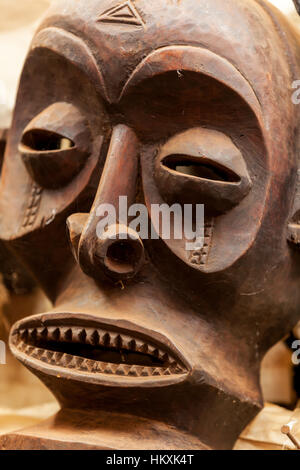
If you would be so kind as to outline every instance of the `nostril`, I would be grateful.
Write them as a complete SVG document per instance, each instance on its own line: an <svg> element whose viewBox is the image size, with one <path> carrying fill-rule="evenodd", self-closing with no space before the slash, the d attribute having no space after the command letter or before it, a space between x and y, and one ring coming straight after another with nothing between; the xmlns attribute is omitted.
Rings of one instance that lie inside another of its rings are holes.
<svg viewBox="0 0 300 470"><path fill-rule="evenodd" d="M102 265L105 272L108 276L114 279L128 279L134 277L141 267L144 259L144 246L142 241L137 233L126 226L120 225L115 225L108 228L97 242L97 246L94 255L95 263Z"/></svg>
<svg viewBox="0 0 300 470"><path fill-rule="evenodd" d="M112 272L119 274L128 274L135 271L136 266L138 266L143 255L143 248L141 244L128 240L126 241L117 241L108 247L105 259L104 261L107 268Z"/></svg>

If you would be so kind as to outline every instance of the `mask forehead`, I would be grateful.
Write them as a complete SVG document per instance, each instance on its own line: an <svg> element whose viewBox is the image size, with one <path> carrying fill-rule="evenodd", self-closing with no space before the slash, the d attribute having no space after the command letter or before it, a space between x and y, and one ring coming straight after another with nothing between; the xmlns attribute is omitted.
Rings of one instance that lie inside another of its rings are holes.
<svg viewBox="0 0 300 470"><path fill-rule="evenodd" d="M71 0L67 0L61 8L61 2L55 3L47 18L41 27L56 26L68 30L81 37L89 44L102 71L110 101L117 101L129 76L143 59L154 50L171 45L196 45L205 47L231 62L249 81L259 99L263 102L267 91L270 100L270 81L272 77L272 87L276 89L278 80L290 80L290 65L284 50L286 45L280 36L269 12L256 0L245 2L243 0L233 1L214 0L208 3L204 0L187 0L180 2L163 2L159 0L148 1L144 0L130 0L122 2L107 0L100 2L96 0L78 0L75 5ZM281 79L276 77L279 69Z"/></svg>

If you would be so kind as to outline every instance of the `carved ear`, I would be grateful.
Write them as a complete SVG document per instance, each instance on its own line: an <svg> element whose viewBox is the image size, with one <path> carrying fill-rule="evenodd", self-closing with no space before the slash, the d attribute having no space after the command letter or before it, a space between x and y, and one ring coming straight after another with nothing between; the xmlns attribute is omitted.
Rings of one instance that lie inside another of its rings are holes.
<svg viewBox="0 0 300 470"><path fill-rule="evenodd" d="M293 214L288 225L288 233L287 238L289 242L298 248L300 248L300 169L298 169L297 178L296 192L294 202L292 214Z"/></svg>
<svg viewBox="0 0 300 470"><path fill-rule="evenodd" d="M6 145L8 133L8 129L0 129L0 172L1 170L3 161Z"/></svg>
<svg viewBox="0 0 300 470"><path fill-rule="evenodd" d="M294 2L294 4L298 13L300 14L300 0L293 0Z"/></svg>

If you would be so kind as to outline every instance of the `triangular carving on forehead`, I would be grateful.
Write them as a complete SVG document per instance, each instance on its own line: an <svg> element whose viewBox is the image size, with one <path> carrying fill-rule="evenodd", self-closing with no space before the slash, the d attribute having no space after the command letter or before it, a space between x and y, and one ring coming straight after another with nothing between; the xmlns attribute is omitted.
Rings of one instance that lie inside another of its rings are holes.
<svg viewBox="0 0 300 470"><path fill-rule="evenodd" d="M98 17L97 21L105 23L114 23L131 25L140 26L144 26L144 22L133 3L131 0L127 0L127 1L114 7L107 10L102 14Z"/></svg>

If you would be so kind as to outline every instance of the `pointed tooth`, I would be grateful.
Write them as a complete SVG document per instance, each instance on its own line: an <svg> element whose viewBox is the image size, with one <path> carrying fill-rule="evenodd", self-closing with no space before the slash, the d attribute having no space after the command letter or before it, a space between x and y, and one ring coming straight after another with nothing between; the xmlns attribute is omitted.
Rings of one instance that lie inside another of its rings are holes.
<svg viewBox="0 0 300 470"><path fill-rule="evenodd" d="M43 350L43 352L40 358L40 360L47 363L48 361L47 351L48 352L47 350Z"/></svg>
<svg viewBox="0 0 300 470"><path fill-rule="evenodd" d="M94 372L95 367L96 365L96 361L92 361L90 358L87 362L87 367L89 372Z"/></svg>
<svg viewBox="0 0 300 470"><path fill-rule="evenodd" d="M129 376L133 376L137 377L138 376L138 372L136 368L136 366L131 366L131 367L128 373Z"/></svg>
<svg viewBox="0 0 300 470"><path fill-rule="evenodd" d="M110 364L110 368L111 368L113 374L116 374L116 372L119 366L119 364Z"/></svg>
<svg viewBox="0 0 300 470"><path fill-rule="evenodd" d="M99 345L103 346L104 344L104 338L103 340L105 333L103 330L98 329L97 331L99 336Z"/></svg>
<svg viewBox="0 0 300 470"><path fill-rule="evenodd" d="M75 343L76 342L84 344L86 341L87 334L85 329L83 328L79 328L75 327L77 328L72 328L72 339Z"/></svg>
<svg viewBox="0 0 300 470"><path fill-rule="evenodd" d="M39 327L38 329L37 327L37 339L45 339L43 338L47 337L47 328L43 327Z"/></svg>
<svg viewBox="0 0 300 470"><path fill-rule="evenodd" d="M54 355L54 351L48 351L47 350L46 355L49 361L51 361Z"/></svg>
<svg viewBox="0 0 300 470"><path fill-rule="evenodd" d="M110 335L108 332L104 334L102 341L104 346L105 346L109 347L110 345L111 337L110 339Z"/></svg>
<svg viewBox="0 0 300 470"><path fill-rule="evenodd" d="M175 361L171 362L169 365L169 369L171 370L172 374L178 373L179 371L180 370L181 370L178 365Z"/></svg>
<svg viewBox="0 0 300 470"><path fill-rule="evenodd" d="M152 355L158 354L158 350L156 346L150 345L148 345L148 353Z"/></svg>
<svg viewBox="0 0 300 470"><path fill-rule="evenodd" d="M93 366L94 373L95 372L100 372L102 373L104 371L105 367L106 364L99 361L97 361Z"/></svg>
<svg viewBox="0 0 300 470"><path fill-rule="evenodd" d="M52 334L56 328L57 327L47 327L48 334L50 338L52 338Z"/></svg>
<svg viewBox="0 0 300 470"><path fill-rule="evenodd" d="M65 368L67 365L67 354L64 353L61 358L60 361L60 365L64 366Z"/></svg>
<svg viewBox="0 0 300 470"><path fill-rule="evenodd" d="M138 376L141 376L144 368L143 366L135 366L135 368L137 372Z"/></svg>
<svg viewBox="0 0 300 470"><path fill-rule="evenodd" d="M179 368L181 369L181 368L177 362L172 358L173 359L170 359L169 369L170 368L172 369L170 370L175 370Z"/></svg>
<svg viewBox="0 0 300 470"><path fill-rule="evenodd" d="M68 364L68 368L76 368L77 366L76 362L76 358L73 356L71 356L72 358L70 362Z"/></svg>
<svg viewBox="0 0 300 470"><path fill-rule="evenodd" d="M156 348L152 353L153 356L157 358L159 358L159 349Z"/></svg>
<svg viewBox="0 0 300 470"><path fill-rule="evenodd" d="M129 347L128 346L132 338L131 338L127 335L122 334L118 335L121 337L121 348L124 349L129 349Z"/></svg>
<svg viewBox="0 0 300 470"><path fill-rule="evenodd" d="M64 340L68 342L72 342L72 328L63 328L61 332L61 336Z"/></svg>
<svg viewBox="0 0 300 470"><path fill-rule="evenodd" d="M44 350L43 349L39 349L38 347L37 352L37 358L40 359L44 352Z"/></svg>
<svg viewBox="0 0 300 470"><path fill-rule="evenodd" d="M19 350L23 352L24 349L26 345L24 345L26 344L22 341L21 340L17 347L18 349Z"/></svg>
<svg viewBox="0 0 300 470"><path fill-rule="evenodd" d="M95 365L95 361L87 359L86 361L85 359L85 363L88 371L91 372L93 371Z"/></svg>
<svg viewBox="0 0 300 470"><path fill-rule="evenodd" d="M158 358L162 360L163 360L166 353L163 351L159 349L158 350Z"/></svg>
<svg viewBox="0 0 300 470"><path fill-rule="evenodd" d="M34 350L31 355L32 357L38 359L39 357L39 353L38 355L39 349L40 348L34 348Z"/></svg>
<svg viewBox="0 0 300 470"><path fill-rule="evenodd" d="M136 341L135 340L130 338L128 342L127 343L127 349L132 350L130 351L135 351L137 347L136 345Z"/></svg>
<svg viewBox="0 0 300 470"><path fill-rule="evenodd" d="M87 363L87 359L83 359L81 363L78 365L79 369L83 371L87 371L88 370Z"/></svg>
<svg viewBox="0 0 300 470"><path fill-rule="evenodd" d="M13 333L12 341L15 346L17 346L21 341L21 339L20 334L15 333L14 335Z"/></svg>
<svg viewBox="0 0 300 470"><path fill-rule="evenodd" d="M80 368L84 360L83 358L79 357L75 357L75 360L76 368Z"/></svg>
<svg viewBox="0 0 300 470"><path fill-rule="evenodd" d="M113 348L115 345L115 343L117 338L119 334L117 333L111 332L109 333L110 339L110 344Z"/></svg>
<svg viewBox="0 0 300 470"><path fill-rule="evenodd" d="M115 373L118 375L125 376L127 376L128 375L130 370L132 366L123 364L119 364L117 368Z"/></svg>
<svg viewBox="0 0 300 470"><path fill-rule="evenodd" d="M109 363L105 363L104 369L103 372L107 374L112 374L113 372L111 368L111 364Z"/></svg>
<svg viewBox="0 0 300 470"><path fill-rule="evenodd" d="M43 328L42 329L41 334L41 338L43 339L47 339L48 335L48 329L49 328L45 327Z"/></svg>
<svg viewBox="0 0 300 470"><path fill-rule="evenodd" d="M144 347L144 342L140 340L136 339L138 340L135 340L136 346L136 350L138 351L142 351L143 345Z"/></svg>
<svg viewBox="0 0 300 470"><path fill-rule="evenodd" d="M67 354L66 353L63 357L63 361L66 366L67 367L74 368L75 366L75 360L73 364L74 356Z"/></svg>
<svg viewBox="0 0 300 470"><path fill-rule="evenodd" d="M87 371L92 372L95 367L96 363L95 361L88 359L84 359L80 366L80 370L85 371Z"/></svg>
<svg viewBox="0 0 300 470"><path fill-rule="evenodd" d="M146 377L150 376L151 374L151 369L148 367L144 367L141 372L141 376Z"/></svg>
<svg viewBox="0 0 300 470"><path fill-rule="evenodd" d="M31 356L35 348L32 346L27 346L26 350L25 351L28 356Z"/></svg>
<svg viewBox="0 0 300 470"><path fill-rule="evenodd" d="M100 337L99 332L96 330L94 330L91 336L91 341L92 345L97 346L99 345Z"/></svg>
<svg viewBox="0 0 300 470"><path fill-rule="evenodd" d="M149 349L149 345L146 343L145 343L141 346L140 350L141 352L147 354Z"/></svg>
<svg viewBox="0 0 300 470"><path fill-rule="evenodd" d="M93 344L92 337L93 339L93 335L95 331L95 330L91 328L88 328L84 331L86 331L86 338L85 342L88 344Z"/></svg>
<svg viewBox="0 0 300 470"><path fill-rule="evenodd" d="M28 339L28 333L29 335L28 330L29 329L24 329L26 330L22 330L21 333L21 339L25 341Z"/></svg>
<svg viewBox="0 0 300 470"><path fill-rule="evenodd" d="M81 332L80 332L78 337L79 337L80 342L84 344L86 341L87 334L85 329L82 329Z"/></svg>
<svg viewBox="0 0 300 470"><path fill-rule="evenodd" d="M36 328L32 328L28 330L29 336L31 339L36 340L37 336L37 330Z"/></svg>
<svg viewBox="0 0 300 470"><path fill-rule="evenodd" d="M122 349L123 345L123 340L121 335L119 333L114 339L112 344L118 349Z"/></svg>
<svg viewBox="0 0 300 470"><path fill-rule="evenodd" d="M56 328L53 332L52 334L52 338L56 341L58 341L60 339L61 331L60 333L60 328Z"/></svg>
<svg viewBox="0 0 300 470"><path fill-rule="evenodd" d="M60 362L64 354L65 353L59 352L55 352L54 355L54 359L56 363L56 364L60 364Z"/></svg>
<svg viewBox="0 0 300 470"><path fill-rule="evenodd" d="M46 328L48 329L48 336L49 340L56 340L57 332L56 333L57 328L55 325L54 327L50 327Z"/></svg>
<svg viewBox="0 0 300 470"><path fill-rule="evenodd" d="M163 355L162 354L162 359L165 363L169 364L170 362L170 358L168 353L162 353Z"/></svg>
<svg viewBox="0 0 300 470"><path fill-rule="evenodd" d="M169 368L163 370L163 375L172 375L172 374Z"/></svg>
<svg viewBox="0 0 300 470"><path fill-rule="evenodd" d="M41 334L43 330L43 327L39 327L36 329L37 333L37 338L40 339L41 338Z"/></svg>
<svg viewBox="0 0 300 470"><path fill-rule="evenodd" d="M83 342L82 339L86 339L84 337L84 335L86 335L85 329L77 327L73 327L72 330L72 341L77 343L81 343ZM84 334L83 332L84 330Z"/></svg>
<svg viewBox="0 0 300 470"><path fill-rule="evenodd" d="M152 376L160 376L162 372L161 368L155 368L152 373Z"/></svg>
<svg viewBox="0 0 300 470"><path fill-rule="evenodd" d="M120 364L116 370L116 372L115 370L116 375L124 376L126 375L125 370L125 366L121 364Z"/></svg>

